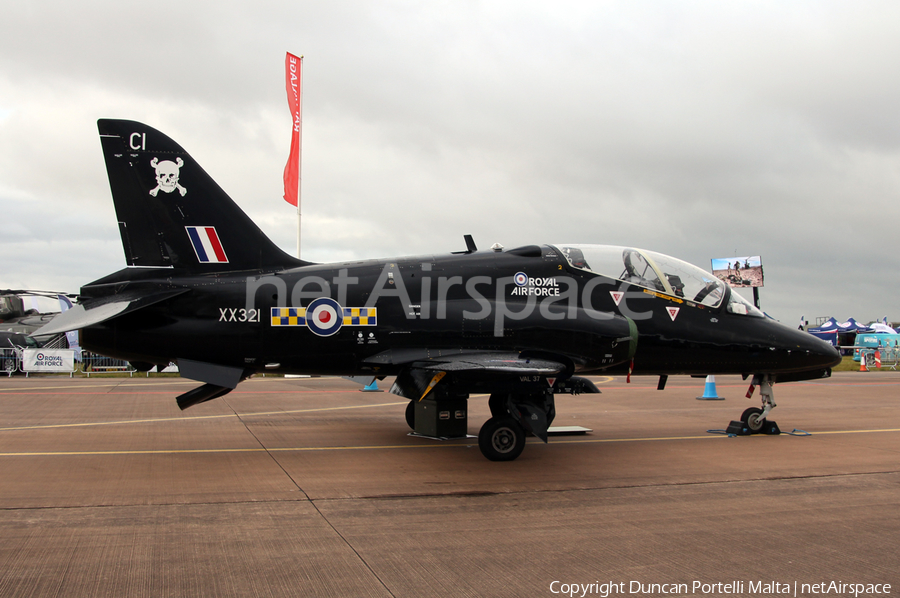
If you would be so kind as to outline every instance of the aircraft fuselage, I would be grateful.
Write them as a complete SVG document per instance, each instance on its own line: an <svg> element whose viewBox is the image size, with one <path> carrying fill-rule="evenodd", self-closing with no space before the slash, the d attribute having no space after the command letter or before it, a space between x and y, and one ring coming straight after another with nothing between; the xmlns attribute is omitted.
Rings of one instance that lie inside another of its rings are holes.
<svg viewBox="0 0 900 598"><path fill-rule="evenodd" d="M823 358L834 352L818 339L768 319L728 313L724 305L712 307L612 278L576 269L553 246L532 246L519 251L492 251L308 266L269 273L242 272L174 277L171 269L125 270L83 288L82 295L95 296L121 290L188 290L168 300L82 331L83 347L130 361L154 364L180 359L194 359L259 371L346 375L394 375L411 355L426 360L443 354L476 351L509 351L559 354L571 360L575 373L623 372L632 367L634 374L787 374L823 367ZM332 300L316 314L306 313L313 302L324 297Z"/></svg>

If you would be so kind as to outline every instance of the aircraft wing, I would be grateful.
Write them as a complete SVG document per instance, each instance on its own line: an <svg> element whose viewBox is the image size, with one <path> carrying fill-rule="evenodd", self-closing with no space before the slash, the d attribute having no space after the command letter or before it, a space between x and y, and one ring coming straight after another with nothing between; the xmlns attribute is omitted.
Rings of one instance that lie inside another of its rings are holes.
<svg viewBox="0 0 900 598"><path fill-rule="evenodd" d="M116 294L77 304L71 308L61 313L33 334L39 335L54 334L76 330L112 319L187 292L190 289L173 289L149 293L144 290L126 290Z"/></svg>
<svg viewBox="0 0 900 598"><path fill-rule="evenodd" d="M443 380L461 377L486 379L520 376L555 376L570 369L562 357L558 361L547 357L533 358L514 352L461 352L454 354L440 354L406 361L406 367L399 373L391 390L392 393L414 400L421 400ZM404 355L408 358L413 356L418 350L407 349L399 355L393 357L392 362ZM427 353L443 353L437 351Z"/></svg>
<svg viewBox="0 0 900 598"><path fill-rule="evenodd" d="M442 357L423 362L421 361L414 362L411 367L433 371L459 372L468 371L507 373L519 375L555 375L566 369L566 365L560 361L546 359L524 358L519 353L471 353L450 357Z"/></svg>
<svg viewBox="0 0 900 598"><path fill-rule="evenodd" d="M502 372L525 375L529 374L540 375L550 375L561 372L568 367L564 358L557 360L545 357L535 358L519 352L463 349L459 348L418 348L412 347L387 350L365 359L365 363L375 365L393 365L410 366L419 369L454 371L463 371L472 370Z"/></svg>

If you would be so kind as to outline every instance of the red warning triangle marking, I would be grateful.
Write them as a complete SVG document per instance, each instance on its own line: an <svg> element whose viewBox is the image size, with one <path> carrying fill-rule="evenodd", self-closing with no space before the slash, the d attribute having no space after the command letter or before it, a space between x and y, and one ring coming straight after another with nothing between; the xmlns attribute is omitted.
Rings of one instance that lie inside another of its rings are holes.
<svg viewBox="0 0 900 598"><path fill-rule="evenodd" d="M546 379L550 387L554 386L556 379L554 376L553 378L547 377Z"/></svg>
<svg viewBox="0 0 900 598"><path fill-rule="evenodd" d="M666 307L667 311L672 321L674 322L681 308L677 307Z"/></svg>
<svg viewBox="0 0 900 598"><path fill-rule="evenodd" d="M610 291L610 295L611 295L614 301L616 306L619 306L620 302L624 295L624 292L618 291Z"/></svg>

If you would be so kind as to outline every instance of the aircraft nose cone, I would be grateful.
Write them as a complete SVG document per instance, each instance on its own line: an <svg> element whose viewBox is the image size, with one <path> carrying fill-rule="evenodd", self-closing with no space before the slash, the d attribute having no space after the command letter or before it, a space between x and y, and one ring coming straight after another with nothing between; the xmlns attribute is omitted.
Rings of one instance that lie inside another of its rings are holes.
<svg viewBox="0 0 900 598"><path fill-rule="evenodd" d="M842 358L838 349L829 343L818 338L806 332L798 331L802 338L802 342L798 344L800 349L808 354L810 365L821 367L832 367L840 363Z"/></svg>

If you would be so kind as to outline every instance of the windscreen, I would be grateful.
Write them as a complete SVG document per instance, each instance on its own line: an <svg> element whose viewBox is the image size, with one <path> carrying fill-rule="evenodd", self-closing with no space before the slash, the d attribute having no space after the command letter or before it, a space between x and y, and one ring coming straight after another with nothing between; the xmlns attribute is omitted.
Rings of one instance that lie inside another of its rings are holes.
<svg viewBox="0 0 900 598"><path fill-rule="evenodd" d="M720 306L725 296L725 285L711 274L682 260L658 253L635 248L615 246L571 244L554 245L574 268L588 271L661 292L712 307Z"/></svg>

